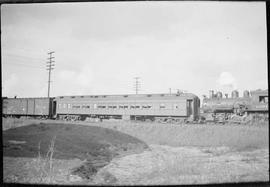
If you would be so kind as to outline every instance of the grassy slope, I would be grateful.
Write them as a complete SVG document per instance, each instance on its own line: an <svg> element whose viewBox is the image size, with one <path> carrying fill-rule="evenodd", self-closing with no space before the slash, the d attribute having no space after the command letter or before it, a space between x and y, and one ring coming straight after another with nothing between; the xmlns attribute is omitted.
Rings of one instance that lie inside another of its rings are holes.
<svg viewBox="0 0 270 187"><path fill-rule="evenodd" d="M4 156L23 157L38 157L38 146L40 141L40 151L42 155L46 155L51 139L56 135L54 158L63 159L75 158L86 159L89 157L95 157L99 156L110 157L115 155L122 151L131 151L136 148L142 150L148 146L145 143L129 135L120 132L105 128L92 126L87 126L68 124L55 124L51 123L49 124L42 123L40 124L34 124L7 130L3 132ZM21 141L27 142L23 144L16 144L10 143L10 140Z"/></svg>
<svg viewBox="0 0 270 187"><path fill-rule="evenodd" d="M145 123L141 124L137 123L132 123L128 124L122 123L103 123L99 124L95 123L90 124L93 125L99 125L108 128L113 128L125 133L129 134L142 140L149 144L155 144L175 146L212 146L216 147L221 146L226 146L240 150L258 148L267 148L269 145L269 129L268 125L261 126L253 125L246 126L244 125L189 125L171 125L167 124Z"/></svg>
<svg viewBox="0 0 270 187"><path fill-rule="evenodd" d="M260 148L269 147L269 125L255 125L257 124L249 125L209 125L205 124L197 125L176 125L153 123L141 123L119 122L106 122L98 123L76 122L79 124L90 126L98 126L112 129L128 134L137 138L149 144L155 144L175 146L226 146L233 147L238 149L253 148ZM11 119L6 119L8 120L4 120L4 124L3 129L4 129L16 126L27 125L32 121L23 121ZM60 123L62 122L56 121L54 123Z"/></svg>

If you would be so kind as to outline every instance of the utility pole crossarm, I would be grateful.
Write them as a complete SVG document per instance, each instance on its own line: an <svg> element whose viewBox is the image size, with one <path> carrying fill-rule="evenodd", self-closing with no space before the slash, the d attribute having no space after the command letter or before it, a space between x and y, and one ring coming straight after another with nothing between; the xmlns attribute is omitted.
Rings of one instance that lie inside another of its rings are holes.
<svg viewBox="0 0 270 187"><path fill-rule="evenodd" d="M53 51L48 53L50 55L49 59L48 57L49 62L45 62L48 64L46 65L47 69L45 69L49 71L48 87L48 99L50 96L50 83L52 82L51 79L51 71L55 68L51 68L56 65L52 63L56 62L52 60L52 59L56 58L51 55L56 52Z"/></svg>
<svg viewBox="0 0 270 187"><path fill-rule="evenodd" d="M140 84L139 79L141 78L139 77L134 77L135 81L135 86L134 84L135 87L134 88L137 95L139 90Z"/></svg>

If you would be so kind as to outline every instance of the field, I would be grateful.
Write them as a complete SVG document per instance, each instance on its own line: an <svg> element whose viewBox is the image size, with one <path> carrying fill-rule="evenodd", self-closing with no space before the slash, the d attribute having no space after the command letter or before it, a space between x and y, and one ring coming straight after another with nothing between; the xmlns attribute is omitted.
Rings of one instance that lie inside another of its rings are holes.
<svg viewBox="0 0 270 187"><path fill-rule="evenodd" d="M71 159L57 157L56 153L53 158L53 171L49 170L48 159L39 159L38 155L31 158L8 156L4 156L4 182L43 183L72 184L152 184L195 184L216 183L239 182L262 181L269 181L269 133L268 125L237 125L233 124L227 125L213 125L199 124L181 125L150 123L121 122L77 122L73 124L82 125L89 127L103 127L124 134L123 136L130 135L144 146L144 141L148 146L136 152L132 151L128 152L119 152L119 155L109 159L107 164L100 167L90 179L86 179L81 175L73 175L71 172L77 167L86 163L85 158L75 157ZM10 119L3 119L3 129L5 130L19 126L27 126L33 123L40 123L41 121L32 120ZM54 125L65 123L68 127L68 122L54 121L47 120L42 123L54 123ZM133 139L130 137L120 140L125 141ZM51 172L40 172L42 169ZM46 173L41 177L36 176L41 174ZM41 166L46 165L47 161L47 168Z"/></svg>

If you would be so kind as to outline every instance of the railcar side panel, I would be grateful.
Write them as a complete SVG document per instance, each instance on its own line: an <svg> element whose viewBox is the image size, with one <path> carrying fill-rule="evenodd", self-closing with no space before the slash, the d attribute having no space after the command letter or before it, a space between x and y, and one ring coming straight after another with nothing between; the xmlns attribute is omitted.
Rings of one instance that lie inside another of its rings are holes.
<svg viewBox="0 0 270 187"><path fill-rule="evenodd" d="M5 103L3 107L4 108L3 113L5 115L27 116L48 116L50 113L50 103L51 99L49 98L8 98L3 100L3 103Z"/></svg>
<svg viewBox="0 0 270 187"><path fill-rule="evenodd" d="M26 99L26 115L35 115L35 99L33 98L28 98L30 99Z"/></svg>
<svg viewBox="0 0 270 187"><path fill-rule="evenodd" d="M50 107L51 99L45 98L39 98L35 99L35 111L34 115L43 115L47 116L50 115Z"/></svg>
<svg viewBox="0 0 270 187"><path fill-rule="evenodd" d="M7 99L7 113L5 114L10 115L26 115L27 113L27 100L25 99Z"/></svg>
<svg viewBox="0 0 270 187"><path fill-rule="evenodd" d="M89 96L72 96L58 97L55 99L57 103L56 112L57 115L106 115L139 116L170 116L187 117L191 115L198 116L198 97L193 96L185 97L179 97L175 95L164 96L166 94L161 94L161 97L154 95L151 97L145 95L131 96L127 97L123 96L112 96L114 97L106 96L101 97ZM186 101L189 100L190 104Z"/></svg>

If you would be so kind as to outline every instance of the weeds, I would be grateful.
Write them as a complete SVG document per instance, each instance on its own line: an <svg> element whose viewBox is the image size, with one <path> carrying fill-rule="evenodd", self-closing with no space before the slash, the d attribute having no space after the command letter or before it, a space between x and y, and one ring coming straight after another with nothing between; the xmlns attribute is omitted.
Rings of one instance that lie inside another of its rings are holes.
<svg viewBox="0 0 270 187"><path fill-rule="evenodd" d="M39 182L46 182L47 179L50 184L53 180L53 156L55 148L55 142L56 136L54 136L51 141L49 146L48 151L45 158L42 158L40 151L41 140L38 145L38 154L37 165L37 169L39 177Z"/></svg>

